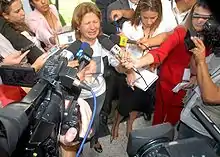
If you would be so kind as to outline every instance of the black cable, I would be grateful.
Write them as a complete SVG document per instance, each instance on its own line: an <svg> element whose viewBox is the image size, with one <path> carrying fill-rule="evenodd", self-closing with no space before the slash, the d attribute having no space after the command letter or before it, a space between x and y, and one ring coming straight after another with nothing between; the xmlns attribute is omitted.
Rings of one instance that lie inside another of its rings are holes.
<svg viewBox="0 0 220 157"><path fill-rule="evenodd" d="M134 71L139 75L140 75L140 76L143 80L146 86L147 87L144 89L150 90L148 91L150 95L153 95L154 94L152 90L148 84L147 83L143 76L138 69L133 68Z"/></svg>

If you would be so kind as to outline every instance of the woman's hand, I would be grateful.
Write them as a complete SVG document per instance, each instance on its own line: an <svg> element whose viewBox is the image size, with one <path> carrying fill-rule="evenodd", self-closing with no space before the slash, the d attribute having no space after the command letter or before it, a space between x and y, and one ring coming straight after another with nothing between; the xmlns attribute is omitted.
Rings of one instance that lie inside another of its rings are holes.
<svg viewBox="0 0 220 157"><path fill-rule="evenodd" d="M14 53L9 55L5 58L3 60L3 64L8 65L12 65L19 64L23 59L29 52L29 50L27 51L22 54L21 51L18 51Z"/></svg>
<svg viewBox="0 0 220 157"><path fill-rule="evenodd" d="M127 75L126 79L127 83L132 89L133 91L134 89L134 83L136 78L135 73L133 70L129 70L128 72L127 70L126 77Z"/></svg>
<svg viewBox="0 0 220 157"><path fill-rule="evenodd" d="M129 70L130 69L131 69L137 66L138 60L139 59L134 59L136 58L132 57L130 52L123 51L123 53L121 53L120 59L121 65L125 67L125 68Z"/></svg>
<svg viewBox="0 0 220 157"><path fill-rule="evenodd" d="M197 77L196 76L192 76L189 81L188 84L186 84L183 88L183 89L187 89L192 88L195 84L196 86L197 81Z"/></svg>
<svg viewBox="0 0 220 157"><path fill-rule="evenodd" d="M205 52L205 48L204 44L202 40L196 37L191 37L191 39L194 43L196 47L189 51L193 52L194 58L197 64L201 62L205 62L206 56Z"/></svg>
<svg viewBox="0 0 220 157"><path fill-rule="evenodd" d="M43 54L39 57L37 58L35 62L30 66L36 69L34 70L36 71L40 70L42 66L43 66L47 59L48 55L48 53L45 53Z"/></svg>
<svg viewBox="0 0 220 157"><path fill-rule="evenodd" d="M137 41L137 46L141 48L143 50L149 49L149 39L143 38L141 38L141 39Z"/></svg>

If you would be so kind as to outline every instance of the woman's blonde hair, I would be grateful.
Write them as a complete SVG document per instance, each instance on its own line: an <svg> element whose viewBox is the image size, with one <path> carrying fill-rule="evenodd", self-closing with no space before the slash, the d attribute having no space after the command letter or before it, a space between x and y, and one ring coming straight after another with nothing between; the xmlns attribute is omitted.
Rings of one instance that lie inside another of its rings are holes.
<svg viewBox="0 0 220 157"><path fill-rule="evenodd" d="M88 13L94 13L99 19L101 23L102 16L101 18L101 12L95 4L90 2L85 2L80 4L75 8L75 9L73 13L72 20L72 29L75 30L75 35L76 39L80 39L81 37L81 33L78 29L78 28L81 24L83 17ZM100 32L101 34L101 29Z"/></svg>

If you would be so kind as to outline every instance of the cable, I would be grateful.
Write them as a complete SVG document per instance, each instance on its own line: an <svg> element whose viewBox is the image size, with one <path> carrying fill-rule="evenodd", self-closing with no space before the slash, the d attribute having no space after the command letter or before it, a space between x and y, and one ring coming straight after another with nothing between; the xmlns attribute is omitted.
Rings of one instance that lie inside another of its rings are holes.
<svg viewBox="0 0 220 157"><path fill-rule="evenodd" d="M138 69L134 68L133 69L139 76L140 74L140 76L143 80L146 85L146 86L145 90L147 87L147 91L148 90L150 95L153 95L154 94L152 90L151 89L142 75Z"/></svg>
<svg viewBox="0 0 220 157"><path fill-rule="evenodd" d="M94 121L95 116L96 112L96 107L97 109L96 102L96 98L95 94L91 89L92 96L93 94L93 99L94 105L93 110L92 117L89 124L88 128L81 144L79 150L77 152L76 157L79 157L84 145L87 138L89 134Z"/></svg>

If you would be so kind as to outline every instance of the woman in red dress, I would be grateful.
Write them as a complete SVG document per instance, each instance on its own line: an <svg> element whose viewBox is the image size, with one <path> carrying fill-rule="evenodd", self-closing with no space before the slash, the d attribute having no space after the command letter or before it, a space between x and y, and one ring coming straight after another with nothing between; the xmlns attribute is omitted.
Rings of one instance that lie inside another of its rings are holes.
<svg viewBox="0 0 220 157"><path fill-rule="evenodd" d="M154 111L153 125L159 124L165 122L169 122L174 125L179 121L180 117L180 113L183 107L182 100L185 95L185 91L181 89L178 93L174 93L172 90L178 83L182 82L183 75L185 69L189 67L190 62L192 54L186 47L184 41L187 31L190 30L199 33L203 31L203 26L207 20L211 17L211 13L207 5L201 2L197 2L193 7L189 15L187 20L184 25L181 25L175 28L173 32L167 39L158 49L154 49L141 58L137 60L132 59L128 56L126 54L122 60L122 64L129 69L133 66L137 68L143 67L147 65L157 64L161 64L160 69L159 78L157 82L156 92L155 113Z"/></svg>

